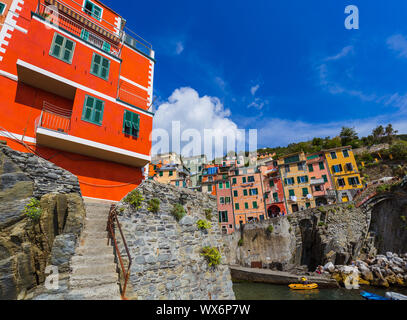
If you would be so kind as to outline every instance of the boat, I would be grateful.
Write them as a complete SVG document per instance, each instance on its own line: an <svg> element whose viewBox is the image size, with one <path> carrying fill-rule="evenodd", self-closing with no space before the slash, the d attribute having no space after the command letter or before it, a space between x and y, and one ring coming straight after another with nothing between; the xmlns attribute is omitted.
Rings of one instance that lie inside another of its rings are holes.
<svg viewBox="0 0 407 320"><path fill-rule="evenodd" d="M310 284L290 284L289 287L290 289L297 290L309 290L316 289L318 288L318 284L314 283Z"/></svg>
<svg viewBox="0 0 407 320"><path fill-rule="evenodd" d="M360 292L361 296L367 300L391 300L387 298L382 296L371 293L364 291Z"/></svg>
<svg viewBox="0 0 407 320"><path fill-rule="evenodd" d="M407 300L407 296L399 293L393 292L387 292L385 295L385 297L391 300Z"/></svg>

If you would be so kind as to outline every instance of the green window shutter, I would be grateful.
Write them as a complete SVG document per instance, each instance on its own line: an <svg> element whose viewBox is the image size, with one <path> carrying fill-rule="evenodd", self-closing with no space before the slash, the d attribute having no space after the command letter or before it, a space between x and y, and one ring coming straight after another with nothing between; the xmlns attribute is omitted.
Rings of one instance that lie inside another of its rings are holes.
<svg viewBox="0 0 407 320"><path fill-rule="evenodd" d="M307 202L306 204L306 208L310 208L311 206L311 204Z"/></svg>
<svg viewBox="0 0 407 320"><path fill-rule="evenodd" d="M238 197L238 191L235 190L234 193L234 197Z"/></svg>
<svg viewBox="0 0 407 320"><path fill-rule="evenodd" d="M308 165L309 171L309 172L313 172L314 171L313 166L314 165L310 164Z"/></svg>
<svg viewBox="0 0 407 320"><path fill-rule="evenodd" d="M163 172L161 170L159 173L160 178L161 177L163 176Z"/></svg>
<svg viewBox="0 0 407 320"><path fill-rule="evenodd" d="M243 192L244 196L247 196L248 194L248 193L247 189L244 189Z"/></svg>
<svg viewBox="0 0 407 320"><path fill-rule="evenodd" d="M322 178L324 179L325 183L329 181L328 180L327 175L323 175Z"/></svg>
<svg viewBox="0 0 407 320"><path fill-rule="evenodd" d="M273 193L273 197L275 202L278 202L278 193Z"/></svg>
<svg viewBox="0 0 407 320"><path fill-rule="evenodd" d="M212 185L208 185L208 192L212 192Z"/></svg>
<svg viewBox="0 0 407 320"><path fill-rule="evenodd" d="M257 202L255 200L253 203L253 208L256 209L258 208Z"/></svg>
<svg viewBox="0 0 407 320"><path fill-rule="evenodd" d="M239 203L236 203L235 205L235 209L238 210L239 210Z"/></svg>
<svg viewBox="0 0 407 320"><path fill-rule="evenodd" d="M237 179L235 178L233 178L232 183L235 184L237 183Z"/></svg>
<svg viewBox="0 0 407 320"><path fill-rule="evenodd" d="M219 189L223 189L223 183L219 183Z"/></svg>
<svg viewBox="0 0 407 320"><path fill-rule="evenodd" d="M297 177L297 180L298 184L301 184L301 178L299 177Z"/></svg>
<svg viewBox="0 0 407 320"><path fill-rule="evenodd" d="M295 196L295 191L293 190L289 190L289 195L290 197L293 196L291 197Z"/></svg>
<svg viewBox="0 0 407 320"><path fill-rule="evenodd" d="M288 179L284 178L284 184L287 185L287 180Z"/></svg>
<svg viewBox="0 0 407 320"><path fill-rule="evenodd" d="M82 29L81 34L81 36L80 36L83 40L88 41L89 39L89 31L85 30L87 29Z"/></svg>
<svg viewBox="0 0 407 320"><path fill-rule="evenodd" d="M102 123L103 115L104 106L104 102L101 100L96 99L94 111L94 116L93 121L96 123L100 124Z"/></svg>
<svg viewBox="0 0 407 320"><path fill-rule="evenodd" d="M92 16L97 19L100 20L101 18L102 9L94 5L93 8L93 12Z"/></svg>
<svg viewBox="0 0 407 320"><path fill-rule="evenodd" d="M319 166L320 170L324 170L325 168L324 163L323 162L319 162Z"/></svg>
<svg viewBox="0 0 407 320"><path fill-rule="evenodd" d="M245 203L245 209L249 209L249 207L248 203Z"/></svg>
<svg viewBox="0 0 407 320"><path fill-rule="evenodd" d="M92 119L92 112L95 100L95 98L88 96L86 96L85 100L85 104L84 108L83 115L82 119L89 121L93 120Z"/></svg>
<svg viewBox="0 0 407 320"><path fill-rule="evenodd" d="M274 187L275 185L274 180L270 180L270 184L269 182L270 187Z"/></svg>
<svg viewBox="0 0 407 320"><path fill-rule="evenodd" d="M0 14L3 14L6 6L4 3L0 3Z"/></svg>
<svg viewBox="0 0 407 320"><path fill-rule="evenodd" d="M307 196L308 194L308 188L303 188L303 196Z"/></svg>
<svg viewBox="0 0 407 320"><path fill-rule="evenodd" d="M309 181L309 177L307 176L305 176L305 180L307 184Z"/></svg>
<svg viewBox="0 0 407 320"><path fill-rule="evenodd" d="M230 183L228 182L226 182L226 189L229 189L230 187Z"/></svg>
<svg viewBox="0 0 407 320"><path fill-rule="evenodd" d="M110 69L110 60L107 59L95 53L94 53L91 66L91 74L92 74L101 78L108 81Z"/></svg>
<svg viewBox="0 0 407 320"><path fill-rule="evenodd" d="M55 32L54 36L53 41L51 46L50 55L61 60L70 64L72 61L75 47L76 43L63 36Z"/></svg>
<svg viewBox="0 0 407 320"><path fill-rule="evenodd" d="M219 223L223 222L222 221L222 212L219 212Z"/></svg>

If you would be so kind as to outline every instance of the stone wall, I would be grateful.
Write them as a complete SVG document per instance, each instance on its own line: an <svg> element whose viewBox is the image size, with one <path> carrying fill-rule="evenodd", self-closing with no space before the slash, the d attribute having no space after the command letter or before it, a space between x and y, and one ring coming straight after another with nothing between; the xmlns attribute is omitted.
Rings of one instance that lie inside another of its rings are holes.
<svg viewBox="0 0 407 320"><path fill-rule="evenodd" d="M33 181L33 195L38 198L49 193L62 193L60 194L76 193L81 194L79 183L77 177L71 173L57 166L51 162L45 160L31 153L24 153L16 151L4 145L0 144L0 157L5 156L8 158L7 162L3 169L7 170L7 163L12 163L20 168L20 173L17 175L12 173L8 176L8 172L0 172L2 176L1 184L0 188L8 188L8 184L21 181L19 179L29 179L24 181Z"/></svg>
<svg viewBox="0 0 407 320"><path fill-rule="evenodd" d="M79 193L70 193L79 189L78 181L75 176L34 155L26 154L14 151L4 146L0 146L0 299L24 299L27 292L45 281L45 268L49 263L58 267L60 272L66 272L69 268L70 259L73 254L84 223L85 212L82 199ZM32 197L40 198L41 216L39 222L34 222L24 214L24 209ZM51 191L57 191L51 194L44 194Z"/></svg>
<svg viewBox="0 0 407 320"><path fill-rule="evenodd" d="M369 218L362 210L354 208L353 204L344 204L317 208L296 213L289 216L276 218L254 224L245 225L242 232L238 232L233 235L223 236L230 249L226 258L229 264L250 267L253 262L259 262L268 267L282 271L292 271L301 266L305 266L313 272L318 265L323 265L329 261L338 264L346 264L360 254L365 240L368 234ZM239 241L242 237L243 243L239 247Z"/></svg>
<svg viewBox="0 0 407 320"><path fill-rule="evenodd" d="M223 242L220 228L218 222L216 199L209 195L151 181L145 181L138 189L143 195L145 199L142 208L138 211L122 201L120 205L121 210L120 221L134 262L131 267L130 284L127 295L134 299L167 299L172 300L231 299L235 298L232 288L230 272L226 262L225 256L227 249ZM201 254L201 249L206 246L218 248L222 256L221 264L213 268L208 267L208 263ZM196 223L198 219L205 219L205 209L211 209L213 213L211 229L207 232L198 230ZM178 222L170 213L176 203L182 204L186 211L186 216ZM146 202L154 197L160 200L160 209L158 214L148 212Z"/></svg>

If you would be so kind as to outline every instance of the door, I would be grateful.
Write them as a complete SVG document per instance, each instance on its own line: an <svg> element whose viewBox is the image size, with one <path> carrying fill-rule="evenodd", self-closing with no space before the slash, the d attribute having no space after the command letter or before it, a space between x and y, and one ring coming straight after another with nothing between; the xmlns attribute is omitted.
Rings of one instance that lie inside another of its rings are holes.
<svg viewBox="0 0 407 320"><path fill-rule="evenodd" d="M347 194L343 194L342 197L342 202L344 203L349 202L349 198Z"/></svg>

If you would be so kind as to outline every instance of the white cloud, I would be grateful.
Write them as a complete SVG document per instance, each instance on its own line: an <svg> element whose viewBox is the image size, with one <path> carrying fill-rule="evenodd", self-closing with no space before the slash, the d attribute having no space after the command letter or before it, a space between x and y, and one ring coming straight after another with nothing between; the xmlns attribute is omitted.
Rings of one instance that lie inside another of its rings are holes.
<svg viewBox="0 0 407 320"><path fill-rule="evenodd" d="M264 100L259 98L255 98L253 102L251 102L248 106L248 108L254 108L258 110L264 109L263 108L264 106L269 104L269 102L268 100Z"/></svg>
<svg viewBox="0 0 407 320"><path fill-rule="evenodd" d="M225 108L218 97L203 96L201 97L197 91L189 87L183 87L175 90L165 103L161 104L156 111L154 119L154 129L163 129L169 134L170 140L177 138L172 136L172 121L180 121L180 130L181 134L191 130L200 134L203 143L204 139L204 130L210 129L215 131L217 135L232 139L237 135L238 126L229 118L231 114L230 110ZM170 150L175 151L174 146L178 141L172 141ZM199 154L203 153L203 148L197 153ZM181 149L187 143L182 143ZM159 150L166 153L168 150Z"/></svg>
<svg viewBox="0 0 407 320"><path fill-rule="evenodd" d="M252 95L254 96L260 87L260 85L258 84L252 87L251 88L250 90Z"/></svg>
<svg viewBox="0 0 407 320"><path fill-rule="evenodd" d="M404 36L400 34L397 34L392 36L387 39L387 44L389 48L395 51L399 52L399 56L403 57L407 57L407 40Z"/></svg>
<svg viewBox="0 0 407 320"><path fill-rule="evenodd" d="M350 53L353 53L354 51L354 47L352 46L345 46L339 53L333 56L328 57L323 60L327 61L338 60L346 56Z"/></svg>
<svg viewBox="0 0 407 320"><path fill-rule="evenodd" d="M179 42L176 43L176 46L175 51L177 55L180 55L184 50L184 45L183 43L179 41Z"/></svg>

